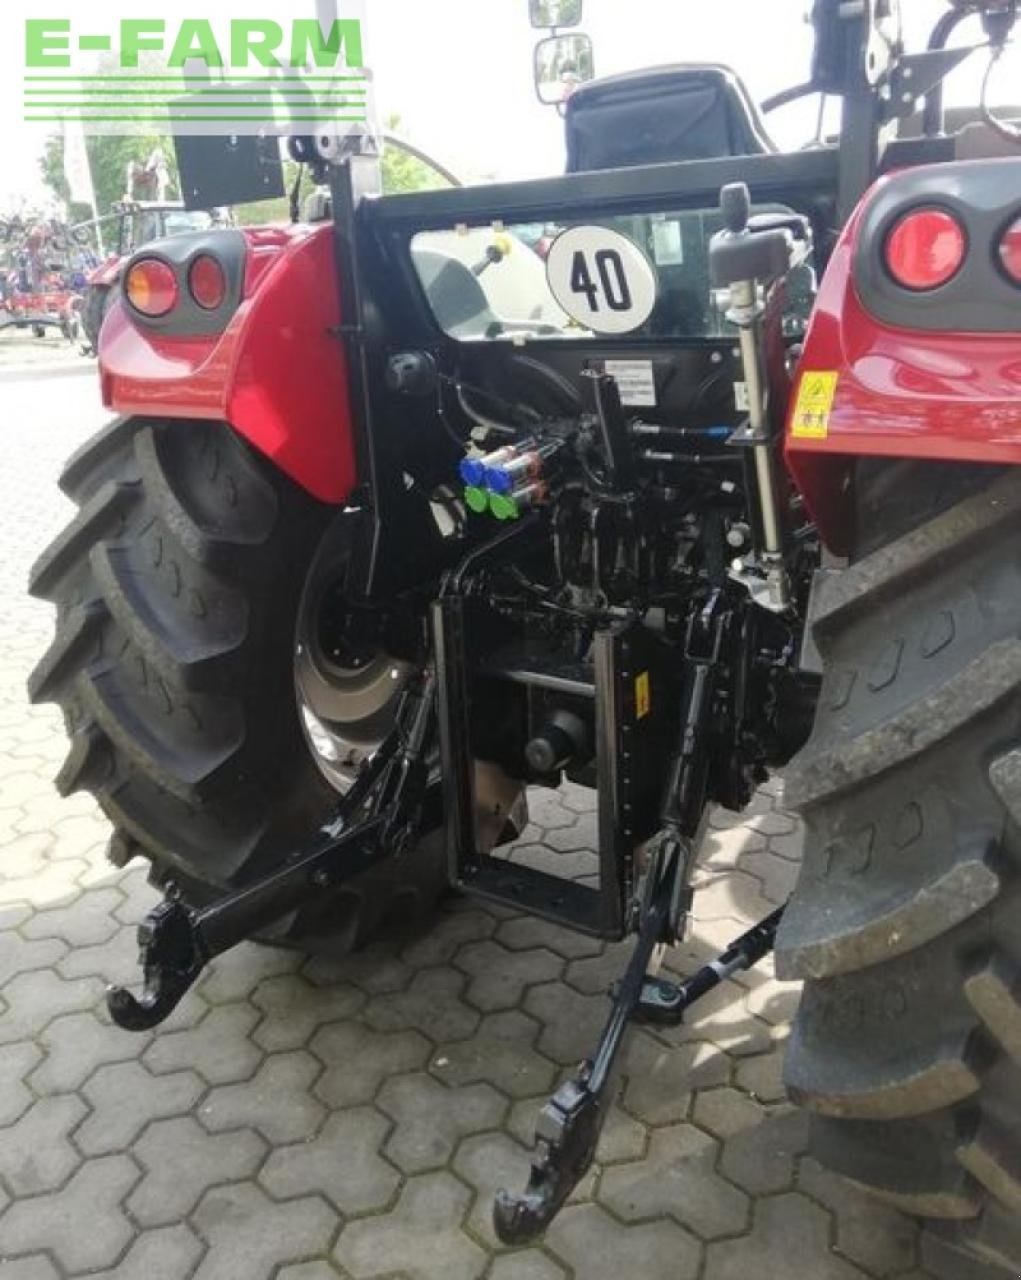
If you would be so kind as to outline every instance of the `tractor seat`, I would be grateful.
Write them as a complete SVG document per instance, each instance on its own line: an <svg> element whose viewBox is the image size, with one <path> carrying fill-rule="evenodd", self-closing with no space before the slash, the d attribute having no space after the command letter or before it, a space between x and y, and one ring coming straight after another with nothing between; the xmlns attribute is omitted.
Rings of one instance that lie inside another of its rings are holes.
<svg viewBox="0 0 1021 1280"><path fill-rule="evenodd" d="M676 64L608 77L583 84L573 91L566 105L567 172L579 172L660 163L771 153L778 151L767 132L758 109L741 79L729 67L713 64Z"/></svg>

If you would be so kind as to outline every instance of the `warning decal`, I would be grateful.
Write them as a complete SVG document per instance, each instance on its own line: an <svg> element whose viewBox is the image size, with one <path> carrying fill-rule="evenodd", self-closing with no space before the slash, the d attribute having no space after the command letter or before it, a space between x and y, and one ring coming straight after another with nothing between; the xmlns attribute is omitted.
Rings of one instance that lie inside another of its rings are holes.
<svg viewBox="0 0 1021 1280"><path fill-rule="evenodd" d="M636 719L642 719L648 715L651 707L650 690L650 679L648 671L638 674L635 680L635 707Z"/></svg>
<svg viewBox="0 0 1021 1280"><path fill-rule="evenodd" d="M838 373L831 371L809 371L802 374L797 398L791 421L791 436L797 438L807 438L824 439L828 437L829 423L838 381Z"/></svg>

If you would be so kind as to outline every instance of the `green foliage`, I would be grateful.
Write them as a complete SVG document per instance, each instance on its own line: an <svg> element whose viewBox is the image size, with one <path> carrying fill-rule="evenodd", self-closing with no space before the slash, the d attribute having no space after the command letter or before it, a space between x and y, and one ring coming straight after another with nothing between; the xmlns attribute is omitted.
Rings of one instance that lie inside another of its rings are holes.
<svg viewBox="0 0 1021 1280"><path fill-rule="evenodd" d="M100 217L110 212L114 203L122 199L126 193L128 164L133 161L144 163L156 147L161 147L167 159L171 180L168 198L177 198L177 175L172 139L153 132L144 134L120 136L87 136L86 147ZM43 180L60 199L67 201L70 194L64 172L64 141L61 135L53 135L47 139L40 162ZM87 206L74 203L71 207L71 221L83 220L92 216Z"/></svg>
<svg viewBox="0 0 1021 1280"><path fill-rule="evenodd" d="M399 194L448 187L449 183L433 169L417 158L392 146L385 146L382 159L382 177L384 194ZM385 130L398 137L401 131L401 116L393 115L385 120Z"/></svg>

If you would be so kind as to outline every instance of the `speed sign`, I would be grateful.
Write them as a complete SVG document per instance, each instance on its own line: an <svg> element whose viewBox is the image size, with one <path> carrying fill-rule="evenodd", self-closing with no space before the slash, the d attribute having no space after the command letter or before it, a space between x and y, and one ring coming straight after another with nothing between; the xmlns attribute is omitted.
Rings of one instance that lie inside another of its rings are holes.
<svg viewBox="0 0 1021 1280"><path fill-rule="evenodd" d="M547 259L547 276L549 287L559 305L570 317L590 330L604 334L623 334L639 328L651 315L657 299L657 279L655 268L638 245L627 236L613 229L594 225L570 228L559 235L550 248Z"/></svg>

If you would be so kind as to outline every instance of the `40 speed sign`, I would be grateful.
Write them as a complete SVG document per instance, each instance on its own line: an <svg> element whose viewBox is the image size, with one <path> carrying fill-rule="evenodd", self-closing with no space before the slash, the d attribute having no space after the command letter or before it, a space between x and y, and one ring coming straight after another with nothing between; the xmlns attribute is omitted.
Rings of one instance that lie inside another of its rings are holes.
<svg viewBox="0 0 1021 1280"><path fill-rule="evenodd" d="M658 283L655 268L638 245L624 234L605 227L591 225L571 228L561 233L552 244L547 259L547 278L550 290L563 310L576 322L599 334L623 334L638 328L649 318L656 303Z"/></svg>

